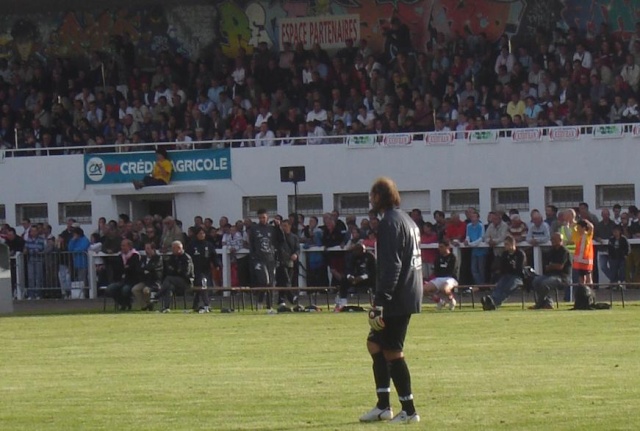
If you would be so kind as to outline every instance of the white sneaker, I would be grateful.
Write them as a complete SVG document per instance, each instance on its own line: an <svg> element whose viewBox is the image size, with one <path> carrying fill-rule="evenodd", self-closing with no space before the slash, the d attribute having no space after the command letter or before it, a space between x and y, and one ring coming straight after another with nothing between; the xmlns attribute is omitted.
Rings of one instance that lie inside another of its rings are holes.
<svg viewBox="0 0 640 431"><path fill-rule="evenodd" d="M416 423L420 422L420 416L416 413L412 414L414 415L409 415L403 410L390 421L389 423L396 424L407 424Z"/></svg>
<svg viewBox="0 0 640 431"><path fill-rule="evenodd" d="M384 409L380 409L376 406L371 410L363 415L359 418L360 422L366 422L387 421L393 419L393 413L391 408Z"/></svg>
<svg viewBox="0 0 640 431"><path fill-rule="evenodd" d="M440 299L436 305L436 309L438 310L442 310L445 304L445 301L442 299Z"/></svg>
<svg viewBox="0 0 640 431"><path fill-rule="evenodd" d="M267 310L267 314L273 315L271 314L277 314L277 313L274 309L270 308Z"/></svg>
<svg viewBox="0 0 640 431"><path fill-rule="evenodd" d="M202 314L211 312L210 311L210 307L206 306L204 306L198 310L198 313Z"/></svg>
<svg viewBox="0 0 640 431"><path fill-rule="evenodd" d="M455 299L456 298L451 298L448 305L449 310L453 311L456 308L457 302Z"/></svg>

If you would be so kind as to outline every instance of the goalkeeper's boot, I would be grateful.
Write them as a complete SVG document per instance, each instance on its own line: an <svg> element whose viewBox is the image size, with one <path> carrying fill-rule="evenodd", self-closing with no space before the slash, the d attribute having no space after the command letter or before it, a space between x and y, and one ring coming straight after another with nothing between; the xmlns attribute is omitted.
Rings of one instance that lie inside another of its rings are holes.
<svg viewBox="0 0 640 431"><path fill-rule="evenodd" d="M387 421L393 419L393 413L390 407L383 409L381 409L376 406L371 410L363 415L359 418L360 422L366 422Z"/></svg>

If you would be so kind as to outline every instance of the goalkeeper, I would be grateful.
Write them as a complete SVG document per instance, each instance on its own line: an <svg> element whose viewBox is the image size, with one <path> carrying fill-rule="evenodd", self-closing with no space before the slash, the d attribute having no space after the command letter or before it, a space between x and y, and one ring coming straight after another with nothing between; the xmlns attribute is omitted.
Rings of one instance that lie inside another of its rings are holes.
<svg viewBox="0 0 640 431"><path fill-rule="evenodd" d="M399 210L400 198L397 186L390 178L378 178L371 188L370 199L374 212L383 215L378 228L377 257L378 267L374 303L369 315L370 332L367 341L368 350L373 360L373 372L378 400L376 406L359 419L363 422L389 420L393 423L416 423L420 421L420 417L416 412L413 401L410 373L404 358L403 345L411 315L420 312L422 299L422 263L420 245L420 230L407 214ZM401 412L394 417L390 403L390 385L392 379L402 407Z"/></svg>

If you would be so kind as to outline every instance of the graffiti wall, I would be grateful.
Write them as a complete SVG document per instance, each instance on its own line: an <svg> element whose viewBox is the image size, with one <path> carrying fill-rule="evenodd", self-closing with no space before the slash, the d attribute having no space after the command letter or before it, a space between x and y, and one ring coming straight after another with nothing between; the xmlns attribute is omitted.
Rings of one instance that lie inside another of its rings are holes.
<svg viewBox="0 0 640 431"><path fill-rule="evenodd" d="M261 41L274 48L279 47L279 19L354 14L359 16L360 35L376 47L384 46L384 30L393 14L410 27L416 49L423 49L436 31L448 36L485 33L489 40L495 40L505 33L523 38L532 35L537 28L576 27L583 32L596 33L602 23L606 23L613 33L627 35L634 31L636 21L640 20L640 9L635 2L624 0L374 0L232 0L223 1L203 0L196 4L163 6L161 1L153 8L141 9L122 8L115 10L96 9L90 12L62 11L55 13L0 17L0 58L45 59L57 57L73 57L88 58L94 52L115 53L121 43L133 44L138 64L151 67L158 53L168 49L194 59L211 51L213 44L219 44L225 54L232 57L242 48L249 52Z"/></svg>

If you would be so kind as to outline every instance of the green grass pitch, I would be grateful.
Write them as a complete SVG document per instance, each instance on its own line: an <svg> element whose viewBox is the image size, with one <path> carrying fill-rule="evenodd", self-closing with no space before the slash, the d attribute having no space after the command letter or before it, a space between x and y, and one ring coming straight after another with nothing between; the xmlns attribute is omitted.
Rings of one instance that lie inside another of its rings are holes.
<svg viewBox="0 0 640 431"><path fill-rule="evenodd" d="M370 361L364 345L368 327L365 313L314 313L267 315L247 311L233 314L133 313L0 317L0 430L360 430L387 429L389 424L358 424L358 417L375 404ZM491 314L467 308L453 312L436 312L430 304L411 320L405 351L412 376L413 391L422 422L411 427L417 429L452 430L638 430L640 426L640 303L603 311L522 311L514 304ZM400 410L395 391L391 392L395 411Z"/></svg>

